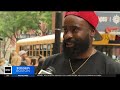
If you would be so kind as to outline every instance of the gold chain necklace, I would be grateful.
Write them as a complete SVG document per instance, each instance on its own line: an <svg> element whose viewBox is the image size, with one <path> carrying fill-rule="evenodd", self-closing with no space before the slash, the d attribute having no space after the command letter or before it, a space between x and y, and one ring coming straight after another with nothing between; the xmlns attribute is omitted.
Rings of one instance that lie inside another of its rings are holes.
<svg viewBox="0 0 120 90"><path fill-rule="evenodd" d="M95 55L94 51L95 53L95 48L90 55L83 64L78 67L79 68L74 71L72 67L70 59L69 60L70 67L72 72L72 74L74 74L85 65L85 64L90 58L94 53Z"/></svg>

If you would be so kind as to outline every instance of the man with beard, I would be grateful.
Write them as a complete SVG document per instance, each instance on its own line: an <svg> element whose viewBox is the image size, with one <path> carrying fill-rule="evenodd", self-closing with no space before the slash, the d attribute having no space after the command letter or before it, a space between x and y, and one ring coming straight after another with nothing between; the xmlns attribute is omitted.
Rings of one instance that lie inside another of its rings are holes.
<svg viewBox="0 0 120 90"><path fill-rule="evenodd" d="M64 27L63 25L64 32L63 39L64 37L63 44L63 51L62 53L51 56L46 59L42 67L42 69L46 70L49 66L50 66L54 67L56 71L55 74L60 75L69 75L73 74L80 75L90 75L109 74L119 74L120 72L120 64L114 61L109 57L105 55L101 52L95 49L92 45L93 39L97 40L101 40L102 38L96 29L98 22L98 16L92 11L70 11L65 13L64 22Z"/></svg>

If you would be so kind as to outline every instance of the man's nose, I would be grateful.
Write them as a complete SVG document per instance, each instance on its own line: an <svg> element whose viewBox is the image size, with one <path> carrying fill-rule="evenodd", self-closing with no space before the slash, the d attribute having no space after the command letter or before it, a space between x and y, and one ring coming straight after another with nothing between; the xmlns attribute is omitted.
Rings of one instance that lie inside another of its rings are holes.
<svg viewBox="0 0 120 90"><path fill-rule="evenodd" d="M65 35L64 33L64 38L67 39L69 39L73 37L73 35L71 31L68 31Z"/></svg>

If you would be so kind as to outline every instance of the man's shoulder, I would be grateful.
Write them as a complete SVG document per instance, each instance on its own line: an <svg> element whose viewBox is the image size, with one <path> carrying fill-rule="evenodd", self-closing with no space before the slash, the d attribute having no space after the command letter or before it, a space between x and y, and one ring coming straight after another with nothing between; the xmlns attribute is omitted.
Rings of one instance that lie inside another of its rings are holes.
<svg viewBox="0 0 120 90"><path fill-rule="evenodd" d="M111 57L107 56L106 55L102 54L102 52L99 52L99 57L101 57L101 59L104 63L106 68L106 74L120 74L120 63L117 62L111 58ZM101 56L102 56L102 57Z"/></svg>
<svg viewBox="0 0 120 90"><path fill-rule="evenodd" d="M95 57L101 61L106 62L107 62L108 59L108 62L112 60L112 58L106 55L99 51L97 51L97 54L96 52Z"/></svg>
<svg viewBox="0 0 120 90"><path fill-rule="evenodd" d="M59 54L55 54L46 58L43 64L43 66L48 66L53 64L53 63L58 61L58 63L60 59L63 58L63 54L61 53L57 53Z"/></svg>
<svg viewBox="0 0 120 90"><path fill-rule="evenodd" d="M57 58L59 58L63 55L60 53L56 54L55 54L46 58L45 61L50 61L48 60L52 61L56 59Z"/></svg>

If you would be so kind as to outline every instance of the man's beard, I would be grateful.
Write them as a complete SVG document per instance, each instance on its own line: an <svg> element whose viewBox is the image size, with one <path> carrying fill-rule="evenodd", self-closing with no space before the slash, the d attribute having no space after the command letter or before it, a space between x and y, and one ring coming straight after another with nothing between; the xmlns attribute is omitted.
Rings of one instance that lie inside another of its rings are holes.
<svg viewBox="0 0 120 90"><path fill-rule="evenodd" d="M80 39L82 38L76 39L71 39L63 40L63 51L66 59L67 58L76 58L77 57L82 53L86 52L88 50L90 43L89 36L88 34L84 40ZM68 42L72 43L75 45L72 47L66 47L66 43Z"/></svg>

